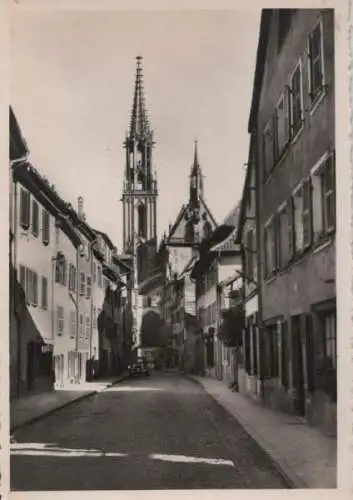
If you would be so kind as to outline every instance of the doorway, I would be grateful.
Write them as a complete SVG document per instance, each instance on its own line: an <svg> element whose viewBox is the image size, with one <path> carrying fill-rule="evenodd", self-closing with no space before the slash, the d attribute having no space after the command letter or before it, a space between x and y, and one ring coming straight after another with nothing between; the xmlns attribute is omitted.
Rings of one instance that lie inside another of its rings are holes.
<svg viewBox="0 0 353 500"><path fill-rule="evenodd" d="M302 331L303 327L303 322L300 315L292 317L291 321L292 331L292 349L293 371L293 386L295 390L295 412L300 416L305 416L305 385L304 360L303 351L304 347L302 339L304 338L305 332Z"/></svg>

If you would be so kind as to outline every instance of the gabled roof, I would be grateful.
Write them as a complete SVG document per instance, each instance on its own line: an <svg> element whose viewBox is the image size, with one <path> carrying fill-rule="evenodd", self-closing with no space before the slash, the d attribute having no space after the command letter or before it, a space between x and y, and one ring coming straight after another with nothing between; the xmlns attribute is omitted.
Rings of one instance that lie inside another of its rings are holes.
<svg viewBox="0 0 353 500"><path fill-rule="evenodd" d="M258 46L257 48L256 61L253 89L251 107L248 125L248 132L251 133L255 126L257 115L263 79L265 63L271 20L273 12L273 9L262 9L260 24L260 32Z"/></svg>
<svg viewBox="0 0 353 500"><path fill-rule="evenodd" d="M19 125L14 112L10 105L9 112L9 130L10 134L9 141L9 151L10 161L14 161L19 160L25 158L29 154L29 150L26 142L23 136Z"/></svg>
<svg viewBox="0 0 353 500"><path fill-rule="evenodd" d="M239 209L239 203L234 207L233 207L229 214L225 218L222 225L218 227L221 228L222 226L225 228L229 228L229 235L210 249L213 251L221 252L226 251L240 251L239 245L237 245L235 241L237 230L239 218L240 208ZM218 231L216 229L215 233Z"/></svg>
<svg viewBox="0 0 353 500"><path fill-rule="evenodd" d="M34 167L28 163L19 164L12 169L14 180L21 183L25 187L33 194L41 205L54 217L58 220L59 225L63 231L69 238L76 247L82 243L77 232L74 227L72 221L67 212L67 206L64 201L39 173Z"/></svg>
<svg viewBox="0 0 353 500"><path fill-rule="evenodd" d="M112 241L107 234L103 232L96 229L94 229L94 232L101 236L106 242L112 251L113 250L116 248Z"/></svg>
<svg viewBox="0 0 353 500"><path fill-rule="evenodd" d="M176 220L169 232L167 239L167 245L177 244L186 245L184 238L184 228L185 224L184 220L184 216L191 204L188 201L187 205L183 204ZM205 212L207 216L207 220L210 222L214 229L218 226L204 198L200 196L200 211Z"/></svg>
<svg viewBox="0 0 353 500"><path fill-rule="evenodd" d="M251 174L254 167L252 160L252 151L254 140L253 134L250 139L249 147L248 162L248 166L246 170L246 173L243 187L242 196L240 204L240 208L239 217L236 235L235 236L235 240L237 244L240 244L242 238L244 223L245 223L246 209L248 193L248 189L251 178Z"/></svg>

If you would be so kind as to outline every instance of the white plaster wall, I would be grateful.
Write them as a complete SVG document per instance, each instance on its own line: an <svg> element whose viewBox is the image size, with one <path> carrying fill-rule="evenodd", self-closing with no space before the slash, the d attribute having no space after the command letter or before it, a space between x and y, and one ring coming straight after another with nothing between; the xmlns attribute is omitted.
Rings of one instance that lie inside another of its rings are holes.
<svg viewBox="0 0 353 500"><path fill-rule="evenodd" d="M64 355L64 373L67 373L67 355L69 351L75 351L75 345L76 335L72 335L70 313L74 311L76 319L76 308L70 296L71 295L75 301L77 300L76 291L69 291L69 265L73 264L76 269L77 264L76 249L72 242L60 228L57 234L58 235L56 248L57 252L62 252L66 258L67 266L66 284L55 283L53 288L54 318L54 330L55 334L54 339L54 355ZM62 335L59 335L57 329L57 307L61 305L64 309L64 330ZM54 271L55 269L55 262L54 264Z"/></svg>
<svg viewBox="0 0 353 500"><path fill-rule="evenodd" d="M18 281L20 278L20 264L36 272L38 276L38 307L28 305L30 313L37 328L45 342L49 343L53 343L52 320L52 280L56 277L53 274L53 263L52 258L55 254L55 219L49 215L50 235L50 241L48 245L44 245L42 241L42 207L38 202L39 208L39 233L36 238L32 233L31 223L28 230L24 230L20 224L20 191L23 187L18 183L14 183L12 195L13 199L13 230L15 237L13 248L14 267L16 267L18 274ZM47 277L48 283L48 294L47 298L48 306L47 310L43 310L41 306L42 290L41 276ZM31 193L31 211L33 196Z"/></svg>

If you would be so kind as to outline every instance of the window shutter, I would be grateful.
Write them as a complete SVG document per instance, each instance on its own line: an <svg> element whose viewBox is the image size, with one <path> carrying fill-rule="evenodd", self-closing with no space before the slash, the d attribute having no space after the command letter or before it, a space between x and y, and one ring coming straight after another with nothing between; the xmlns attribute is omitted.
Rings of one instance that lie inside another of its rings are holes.
<svg viewBox="0 0 353 500"><path fill-rule="evenodd" d="M311 178L310 178L304 182L303 187L303 233L304 247L310 246L312 241L312 233L313 229L312 225L312 201L311 197L312 191L312 187Z"/></svg>
<svg viewBox="0 0 353 500"><path fill-rule="evenodd" d="M274 137L274 117L273 115L267 123L264 133L264 152L265 174L266 178L271 172L273 168L274 164L274 152L275 148Z"/></svg>
<svg viewBox="0 0 353 500"><path fill-rule="evenodd" d="M45 245L49 244L50 238L50 223L49 214L44 208L42 211L42 240Z"/></svg>
<svg viewBox="0 0 353 500"><path fill-rule="evenodd" d="M312 102L313 102L321 91L323 86L323 69L322 65L323 63L322 59L321 40L322 35L321 30L321 25L319 22L309 37L309 95Z"/></svg>
<svg viewBox="0 0 353 500"><path fill-rule="evenodd" d="M284 92L284 146L287 146L290 139L291 126L290 119L290 91L289 86L286 86Z"/></svg>
<svg viewBox="0 0 353 500"><path fill-rule="evenodd" d="M286 207L287 212L288 234L288 260L290 261L293 259L295 251L294 252L295 246L295 235L294 216L294 212L293 199L294 198L290 197L287 203L287 209Z"/></svg>
<svg viewBox="0 0 353 500"><path fill-rule="evenodd" d="M325 192L331 191L330 200L325 195L325 202L326 206L325 209L327 221L328 228L335 228L336 224L336 217L335 194L335 161L334 163L335 155L333 151L329 155L326 161L325 183Z"/></svg>
<svg viewBox="0 0 353 500"><path fill-rule="evenodd" d="M33 272L33 300L32 302L33 306L37 306L38 304L38 276L36 272Z"/></svg>
<svg viewBox="0 0 353 500"><path fill-rule="evenodd" d="M59 260L56 260L55 265L55 280L58 284L59 280L60 272L59 274L60 269L60 265L58 261Z"/></svg>
<svg viewBox="0 0 353 500"><path fill-rule="evenodd" d="M46 277L43 276L42 279L42 301L41 306L42 304L42 309L45 310L47 309L47 281Z"/></svg>
<svg viewBox="0 0 353 500"><path fill-rule="evenodd" d="M32 202L32 234L36 237L38 236L39 232L39 209L37 201L33 199Z"/></svg>
<svg viewBox="0 0 353 500"><path fill-rule="evenodd" d="M29 229L30 219L30 196L28 191L27 191L23 188L21 188L20 203L20 222L21 226L25 229Z"/></svg>

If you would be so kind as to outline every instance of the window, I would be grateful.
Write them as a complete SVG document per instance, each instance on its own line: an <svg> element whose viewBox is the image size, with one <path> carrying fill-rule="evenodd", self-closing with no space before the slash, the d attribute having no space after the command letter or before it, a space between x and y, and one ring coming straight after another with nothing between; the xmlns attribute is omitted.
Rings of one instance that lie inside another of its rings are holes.
<svg viewBox="0 0 353 500"><path fill-rule="evenodd" d="M277 233L278 238L277 242L278 254L278 262L279 268L283 269L287 265L289 260L288 243L288 234L289 236L288 227L288 216L286 206L285 206L279 210L278 219L278 235Z"/></svg>
<svg viewBox="0 0 353 500"><path fill-rule="evenodd" d="M39 207L37 201L33 199L32 202L32 234L36 237L38 237L39 231Z"/></svg>
<svg viewBox="0 0 353 500"><path fill-rule="evenodd" d="M285 90L282 94L276 108L276 157L279 159L282 155L285 149L288 144L290 138L290 134L289 97L289 89L287 86Z"/></svg>
<svg viewBox="0 0 353 500"><path fill-rule="evenodd" d="M79 317L79 335L82 341L84 334L84 318L83 314L80 314Z"/></svg>
<svg viewBox="0 0 353 500"><path fill-rule="evenodd" d="M86 317L86 330L85 335L87 341L90 337L90 319L87 315Z"/></svg>
<svg viewBox="0 0 353 500"><path fill-rule="evenodd" d="M273 119L272 117L267 123L264 130L263 137L263 149L264 169L264 173L265 179L268 177L272 170L274 165L274 148L273 125Z"/></svg>
<svg viewBox="0 0 353 500"><path fill-rule="evenodd" d="M295 237L295 251L300 252L303 250L304 246L303 220L303 196L302 187L300 187L295 193L293 198L294 212Z"/></svg>
<svg viewBox="0 0 353 500"><path fill-rule="evenodd" d="M75 338L76 334L76 311L70 311L70 338Z"/></svg>
<svg viewBox="0 0 353 500"><path fill-rule="evenodd" d="M66 260L65 257L62 253L57 256L56 263L56 282L62 284L60 285L66 286L67 262L66 264Z"/></svg>
<svg viewBox="0 0 353 500"><path fill-rule="evenodd" d="M298 134L302 127L303 123L303 106L302 83L302 73L301 60L298 64L292 75L291 80L291 117L292 137L294 137Z"/></svg>
<svg viewBox="0 0 353 500"><path fill-rule="evenodd" d="M302 188L303 196L303 242L304 248L309 247L311 243L312 229L312 220L311 197L311 183L310 178L309 180L305 180Z"/></svg>
<svg viewBox="0 0 353 500"><path fill-rule="evenodd" d="M20 197L20 225L21 225L23 229L28 229L30 224L30 193L23 188L21 188Z"/></svg>
<svg viewBox="0 0 353 500"><path fill-rule="evenodd" d="M319 162L318 166L314 167L312 174L312 196L313 218L314 243L319 243L327 237L335 228L335 178L334 157L333 153L325 156Z"/></svg>
<svg viewBox="0 0 353 500"><path fill-rule="evenodd" d="M92 280L91 276L87 276L87 282L86 293L86 297L88 300L91 296L92 286Z"/></svg>
<svg viewBox="0 0 353 500"><path fill-rule="evenodd" d="M41 306L43 310L47 310L48 304L48 281L46 277L42 276L42 287L41 302Z"/></svg>
<svg viewBox="0 0 353 500"><path fill-rule="evenodd" d="M59 305L57 307L57 333L58 335L62 335L64 332L64 310L63 306Z"/></svg>
<svg viewBox="0 0 353 500"><path fill-rule="evenodd" d="M275 235L276 237L275 224L275 218L272 218L265 227L265 272L266 276L270 276L276 269L276 242Z"/></svg>
<svg viewBox="0 0 353 500"><path fill-rule="evenodd" d="M37 273L28 268L24 267L25 266L20 266L20 283L24 290L26 298L27 303L35 307L38 305L38 277Z"/></svg>
<svg viewBox="0 0 353 500"><path fill-rule="evenodd" d="M33 272L33 289L32 300L32 304L33 306L37 306L38 304L38 276L36 272Z"/></svg>
<svg viewBox="0 0 353 500"><path fill-rule="evenodd" d="M50 241L50 220L49 213L44 209L42 209L42 241L44 245L48 245Z"/></svg>
<svg viewBox="0 0 353 500"><path fill-rule="evenodd" d="M246 234L246 247L245 251L246 257L246 279L250 282L254 280L254 234L252 230L249 230Z"/></svg>
<svg viewBox="0 0 353 500"><path fill-rule="evenodd" d="M321 94L324 88L324 67L323 48L322 25L320 20L309 37L309 94L312 105L316 102L318 98Z"/></svg>
<svg viewBox="0 0 353 500"><path fill-rule="evenodd" d="M212 227L210 222L209 221L205 221L203 227L203 231L204 239L209 239L212 233Z"/></svg>
<svg viewBox="0 0 353 500"><path fill-rule="evenodd" d="M80 274L80 295L83 296L85 295L85 274L86 273L82 272Z"/></svg>
<svg viewBox="0 0 353 500"><path fill-rule="evenodd" d="M138 233L140 237L146 238L147 236L147 213L145 205L141 202L138 207Z"/></svg>
<svg viewBox="0 0 353 500"><path fill-rule="evenodd" d="M75 265L71 264L69 266L69 282L68 286L70 291L72 291L76 290L76 269Z"/></svg>

